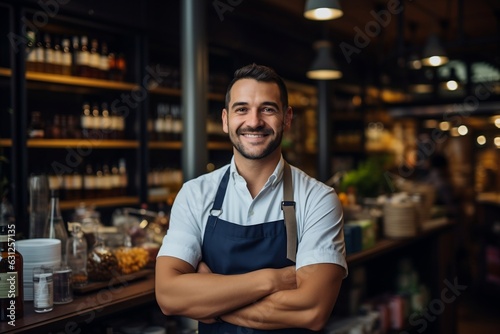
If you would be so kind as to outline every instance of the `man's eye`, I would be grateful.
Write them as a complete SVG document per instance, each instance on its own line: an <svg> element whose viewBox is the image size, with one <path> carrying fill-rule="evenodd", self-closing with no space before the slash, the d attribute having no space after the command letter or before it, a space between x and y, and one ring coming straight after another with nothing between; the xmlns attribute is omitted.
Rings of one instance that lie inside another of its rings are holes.
<svg viewBox="0 0 500 334"><path fill-rule="evenodd" d="M264 109L263 107L263 111L267 113L275 113L276 111L276 109L269 107L265 107Z"/></svg>

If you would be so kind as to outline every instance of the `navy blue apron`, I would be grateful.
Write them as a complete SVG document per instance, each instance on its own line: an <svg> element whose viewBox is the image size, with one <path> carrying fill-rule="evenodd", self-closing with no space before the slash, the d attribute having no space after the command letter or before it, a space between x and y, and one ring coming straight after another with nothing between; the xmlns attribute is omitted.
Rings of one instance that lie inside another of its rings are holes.
<svg viewBox="0 0 500 334"><path fill-rule="evenodd" d="M221 181L216 196L205 230L202 248L203 260L214 273L223 274L241 274L265 268L281 268L296 264L287 258L287 242L286 229L284 219L250 226L243 226L220 219L215 213L220 212L228 183L230 173L228 168ZM284 333L293 334L314 333L305 329L260 330L224 323L204 324L199 322L199 334L246 334L269 333Z"/></svg>

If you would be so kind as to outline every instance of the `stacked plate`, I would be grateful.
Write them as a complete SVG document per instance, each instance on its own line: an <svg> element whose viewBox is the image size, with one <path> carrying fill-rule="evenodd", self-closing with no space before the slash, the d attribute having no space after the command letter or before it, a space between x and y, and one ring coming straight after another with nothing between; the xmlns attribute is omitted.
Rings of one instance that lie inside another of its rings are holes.
<svg viewBox="0 0 500 334"><path fill-rule="evenodd" d="M34 239L20 240L15 243L18 251L23 257L23 275L24 297L25 302L33 300L33 268L44 266L47 267L55 267L61 264L61 242L59 239L35 238Z"/></svg>
<svg viewBox="0 0 500 334"><path fill-rule="evenodd" d="M419 220L415 203L411 202L389 203L384 204L384 219L383 221L384 235L390 238L409 237L416 236L419 231Z"/></svg>

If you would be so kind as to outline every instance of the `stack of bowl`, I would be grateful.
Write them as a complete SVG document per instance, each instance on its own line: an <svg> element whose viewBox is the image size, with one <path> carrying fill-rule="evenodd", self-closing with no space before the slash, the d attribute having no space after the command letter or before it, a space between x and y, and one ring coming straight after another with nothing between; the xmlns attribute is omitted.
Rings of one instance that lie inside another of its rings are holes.
<svg viewBox="0 0 500 334"><path fill-rule="evenodd" d="M23 257L23 275L24 297L25 302L33 300L33 268L44 266L45 267L55 267L60 265L61 261L61 242L59 239L39 238L33 238L35 239L20 240L15 243L18 251Z"/></svg>

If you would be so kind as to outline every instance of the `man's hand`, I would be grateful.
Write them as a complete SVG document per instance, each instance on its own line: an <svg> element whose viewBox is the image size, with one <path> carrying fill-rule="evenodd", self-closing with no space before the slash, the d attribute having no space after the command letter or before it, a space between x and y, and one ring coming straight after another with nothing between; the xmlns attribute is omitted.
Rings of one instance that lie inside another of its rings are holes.
<svg viewBox="0 0 500 334"><path fill-rule="evenodd" d="M200 262L197 269L197 273L212 273L211 269L208 266L205 262Z"/></svg>

